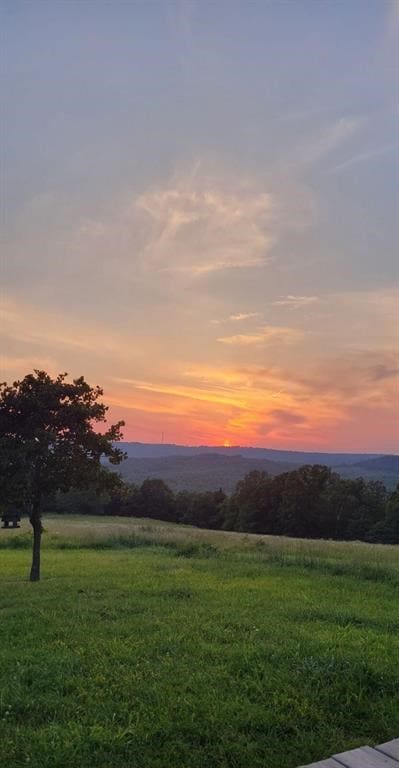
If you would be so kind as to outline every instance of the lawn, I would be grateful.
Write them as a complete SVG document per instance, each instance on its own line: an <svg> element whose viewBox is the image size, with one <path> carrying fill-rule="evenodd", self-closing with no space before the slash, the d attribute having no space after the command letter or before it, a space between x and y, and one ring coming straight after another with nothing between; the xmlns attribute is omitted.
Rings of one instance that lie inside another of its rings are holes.
<svg viewBox="0 0 399 768"><path fill-rule="evenodd" d="M377 744L399 736L399 548L376 545L313 542L205 531L142 520L102 518L55 517L47 519L41 583L27 583L30 539L25 521L21 531L0 531L0 763L2 767L61 768L290 768L366 743Z"/></svg>

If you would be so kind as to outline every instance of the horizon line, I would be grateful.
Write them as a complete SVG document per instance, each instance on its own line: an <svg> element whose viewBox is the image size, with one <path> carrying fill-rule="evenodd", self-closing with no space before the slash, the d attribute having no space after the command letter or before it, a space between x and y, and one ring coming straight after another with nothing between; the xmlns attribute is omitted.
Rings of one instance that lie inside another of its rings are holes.
<svg viewBox="0 0 399 768"><path fill-rule="evenodd" d="M200 448L220 448L226 451L239 449L250 450L258 450L289 453L300 453L334 455L355 455L359 454L366 455L372 455L376 457L395 456L399 456L399 453L388 452L384 452L345 450L333 450L329 451L323 450L318 450L279 448L274 448L252 445L234 445L226 446L222 444L208 444L170 443L152 442L129 440L121 440L119 444L127 444L151 446L163 447Z"/></svg>

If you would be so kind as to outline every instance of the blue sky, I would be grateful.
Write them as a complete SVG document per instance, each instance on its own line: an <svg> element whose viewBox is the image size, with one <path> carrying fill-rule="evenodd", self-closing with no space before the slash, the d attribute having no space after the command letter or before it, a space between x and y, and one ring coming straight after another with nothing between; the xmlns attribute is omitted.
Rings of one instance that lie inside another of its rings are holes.
<svg viewBox="0 0 399 768"><path fill-rule="evenodd" d="M153 441L161 431L177 442L236 442L285 447L397 451L396 307L398 276L398 91L399 5L387 0L222 2L134 2L3 0L1 7L2 47L2 224L3 378L21 376L34 366L84 375L104 385L115 414L126 416L128 437Z"/></svg>

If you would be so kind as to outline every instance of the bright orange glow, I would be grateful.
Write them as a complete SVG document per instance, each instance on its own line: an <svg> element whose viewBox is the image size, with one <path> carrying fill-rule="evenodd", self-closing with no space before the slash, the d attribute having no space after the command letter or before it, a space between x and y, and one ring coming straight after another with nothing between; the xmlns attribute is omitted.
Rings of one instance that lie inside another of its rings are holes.
<svg viewBox="0 0 399 768"><path fill-rule="evenodd" d="M260 446L296 450L370 450L383 453L396 453L398 443L396 359L389 350L359 350L340 357L337 353L323 358L322 352L311 346L318 340L314 333L307 345L286 351L286 347L248 351L245 345L221 345L210 340L206 349L193 345L189 337L134 336L133 343L122 333L115 336L106 328L83 323L81 331L77 318L57 317L10 299L4 302L2 327L15 348L15 354L2 354L1 363L4 379L11 381L36 368L45 368L52 376L66 369L72 378L83 374L89 383L103 386L105 403L110 406L109 420L124 419L124 440L158 443L163 432L165 443L223 446ZM386 336L384 322L380 331L381 340Z"/></svg>

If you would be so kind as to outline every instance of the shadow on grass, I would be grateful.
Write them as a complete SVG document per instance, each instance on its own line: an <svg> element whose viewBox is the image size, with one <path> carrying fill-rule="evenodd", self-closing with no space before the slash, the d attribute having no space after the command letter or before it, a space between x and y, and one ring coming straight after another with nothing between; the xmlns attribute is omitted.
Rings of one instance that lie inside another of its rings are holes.
<svg viewBox="0 0 399 768"><path fill-rule="evenodd" d="M313 621L326 623L346 628L350 627L362 629L368 629L395 635L399 632L399 622L388 619L384 620L375 619L370 617L363 617L351 613L339 612L325 612L310 609L310 610L290 614L291 618L296 621L303 622Z"/></svg>
<svg viewBox="0 0 399 768"><path fill-rule="evenodd" d="M282 553L266 553L262 556L270 563L285 568L295 568L327 575L338 576L351 577L362 580L374 582L388 583L394 585L399 585L399 578L398 574L394 569L361 563L345 563L332 560L300 555L294 555Z"/></svg>
<svg viewBox="0 0 399 768"><path fill-rule="evenodd" d="M105 537L100 539L91 538L71 539L59 539L51 535L43 538L43 549L67 551L92 550L97 551L144 548L148 548L167 551L184 558L203 557L207 558L218 556L220 552L217 547L204 542L194 543L189 543L154 537L132 534ZM32 546L32 535L28 533L0 540L0 549L19 550L29 550Z"/></svg>

